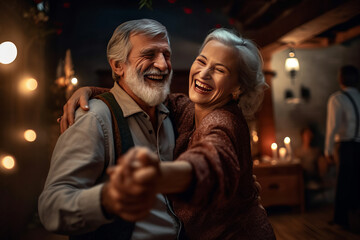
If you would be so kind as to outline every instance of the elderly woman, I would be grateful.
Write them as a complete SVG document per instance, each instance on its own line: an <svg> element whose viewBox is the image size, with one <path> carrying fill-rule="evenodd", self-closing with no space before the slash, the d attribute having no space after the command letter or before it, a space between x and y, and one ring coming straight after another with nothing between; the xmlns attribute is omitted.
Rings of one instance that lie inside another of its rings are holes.
<svg viewBox="0 0 360 240"><path fill-rule="evenodd" d="M276 239L264 209L258 204L258 192L252 177L252 164L249 132L245 117L250 116L257 110L261 102L265 84L262 72L262 61L257 48L251 41L238 36L232 32L225 29L217 29L207 36L201 48L198 56L191 67L189 78L189 98L180 94L171 94L167 101L173 123L177 133L176 144L173 163L180 161L187 163L193 173L181 177L168 174L162 166L172 164L168 163L158 162L159 173L153 175L157 180L154 189L169 196L176 214L183 222L186 236L191 239ZM126 158L135 158L134 150L124 156ZM115 174L113 169L109 175ZM79 100L72 99L73 103Z"/></svg>

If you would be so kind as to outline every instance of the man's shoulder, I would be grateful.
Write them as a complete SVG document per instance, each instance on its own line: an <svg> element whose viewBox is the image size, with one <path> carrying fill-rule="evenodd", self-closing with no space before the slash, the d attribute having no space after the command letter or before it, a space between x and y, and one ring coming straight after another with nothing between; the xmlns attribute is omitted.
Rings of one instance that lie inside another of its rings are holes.
<svg viewBox="0 0 360 240"><path fill-rule="evenodd" d="M80 108L77 109L76 114L76 119L80 118L86 115L93 115L97 117L103 118L107 118L111 117L111 114L109 109L105 103L102 100L98 99L91 99L89 102L89 110L87 111L85 111Z"/></svg>

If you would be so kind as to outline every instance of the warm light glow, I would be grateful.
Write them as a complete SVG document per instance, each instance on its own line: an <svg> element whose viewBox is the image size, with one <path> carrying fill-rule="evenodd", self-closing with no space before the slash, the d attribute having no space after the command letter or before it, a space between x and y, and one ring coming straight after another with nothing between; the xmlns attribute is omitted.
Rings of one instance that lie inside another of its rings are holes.
<svg viewBox="0 0 360 240"><path fill-rule="evenodd" d="M295 57L295 53L292 51L289 52L289 56L286 60L285 63L285 67L286 71L290 72L293 71L299 71L299 62L297 58Z"/></svg>
<svg viewBox="0 0 360 240"><path fill-rule="evenodd" d="M0 44L0 63L5 64L9 64L13 62L16 58L17 54L17 49L14 43L7 41Z"/></svg>
<svg viewBox="0 0 360 240"><path fill-rule="evenodd" d="M282 160L283 159L286 157L286 152L287 152L286 148L282 147L280 148L279 149L279 156Z"/></svg>
<svg viewBox="0 0 360 240"><path fill-rule="evenodd" d="M26 94L25 95L30 93L37 89L38 85L38 83L36 79L29 77L31 78L25 78L19 82L19 90L22 94Z"/></svg>
<svg viewBox="0 0 360 240"><path fill-rule="evenodd" d="M1 162L3 167L4 167L4 168L9 170L14 168L15 164L15 159L11 156L8 155L8 156L3 157Z"/></svg>
<svg viewBox="0 0 360 240"><path fill-rule="evenodd" d="M271 145L271 149L274 150L278 149L277 148L277 144L276 143L272 143Z"/></svg>
<svg viewBox="0 0 360 240"><path fill-rule="evenodd" d="M257 143L259 139L257 135L253 135L252 140L253 138L253 142Z"/></svg>
<svg viewBox="0 0 360 240"><path fill-rule="evenodd" d="M74 77L74 78L71 79L71 83L74 85L77 85L78 81L78 79Z"/></svg>
<svg viewBox="0 0 360 240"><path fill-rule="evenodd" d="M289 144L291 140L290 139L289 137L285 137L284 139L284 143L287 144Z"/></svg>
<svg viewBox="0 0 360 240"><path fill-rule="evenodd" d="M31 142L35 141L36 139L36 132L34 130L30 129L26 130L24 133L24 137L26 141Z"/></svg>
<svg viewBox="0 0 360 240"><path fill-rule="evenodd" d="M36 80L32 78L28 78L30 79L27 79L25 83L27 90L32 91L33 91L37 88L38 84Z"/></svg>

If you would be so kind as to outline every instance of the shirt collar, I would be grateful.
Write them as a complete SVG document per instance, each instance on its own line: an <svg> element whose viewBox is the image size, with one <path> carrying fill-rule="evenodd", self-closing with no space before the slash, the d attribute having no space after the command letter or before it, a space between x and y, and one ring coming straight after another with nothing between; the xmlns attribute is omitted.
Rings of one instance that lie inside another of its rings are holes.
<svg viewBox="0 0 360 240"><path fill-rule="evenodd" d="M359 90L357 88L353 87L346 87L342 90L349 92L356 92Z"/></svg>
<svg viewBox="0 0 360 240"><path fill-rule="evenodd" d="M128 117L137 113L145 113L133 99L129 96L127 92L122 89L117 83L114 83L113 89L112 87L110 91L113 94L116 100L120 106L123 112L124 116L124 117ZM167 115L169 114L169 111L163 103L159 104L157 107L158 112Z"/></svg>

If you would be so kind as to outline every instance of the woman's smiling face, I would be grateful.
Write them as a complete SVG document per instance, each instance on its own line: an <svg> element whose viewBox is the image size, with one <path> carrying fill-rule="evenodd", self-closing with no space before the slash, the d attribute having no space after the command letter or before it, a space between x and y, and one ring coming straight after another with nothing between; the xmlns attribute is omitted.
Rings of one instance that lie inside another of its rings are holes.
<svg viewBox="0 0 360 240"><path fill-rule="evenodd" d="M239 88L238 73L238 64L239 58L236 51L231 47L227 46L220 42L215 40L210 40L204 47L199 55L191 66L189 78L189 96L192 102L203 108L214 108L222 106L228 102L232 97L232 93Z"/></svg>

